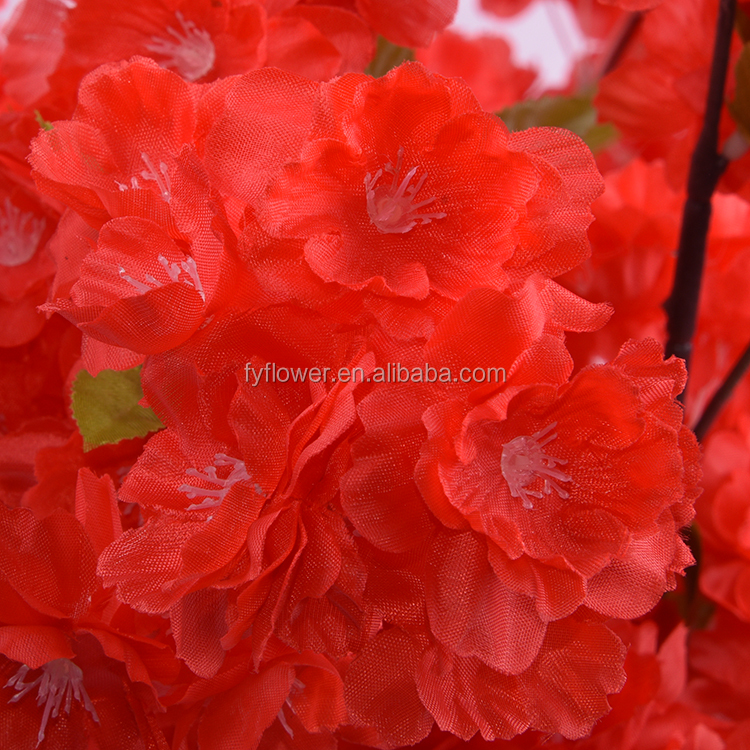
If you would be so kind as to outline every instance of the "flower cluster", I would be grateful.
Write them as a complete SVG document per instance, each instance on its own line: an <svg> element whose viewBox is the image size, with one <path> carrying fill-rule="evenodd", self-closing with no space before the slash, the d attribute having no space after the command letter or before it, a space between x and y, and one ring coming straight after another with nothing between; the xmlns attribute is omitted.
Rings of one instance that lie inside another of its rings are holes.
<svg viewBox="0 0 750 750"><path fill-rule="evenodd" d="M678 200L657 167L638 161L602 176L587 143L562 126L513 131L483 107L467 84L409 60L377 78L363 72L375 53L375 32L397 45L427 47L454 15L456 0L226 0L24 1L14 14L0 68L7 113L0 118L0 307L9 366L0 398L0 736L22 750L353 750L359 748L537 747L552 736L567 746L626 747L625 740L682 718L699 736L712 690L730 692L741 707L708 729L721 741L750 732L738 722L747 703L729 663L710 663L725 631L742 654L742 623L728 615L693 645L698 677L687 683L686 626L672 622L663 598L694 560L684 536L700 491L700 451L677 400L688 382L683 361L663 356L661 304L666 298ZM741 548L746 541L732 524L737 503L716 501L709 531ZM410 372L503 371L503 379L378 377L395 362ZM519 83L499 85L484 74L485 100L512 104L532 81L526 72ZM750 621L745 583L720 600L738 617ZM709 352L726 316L714 293L716 311L701 323ZM361 377L246 377L281 372L359 372ZM740 479L721 476L715 476L717 497L737 497ZM419 57L439 61L456 41L445 35ZM701 376L690 388L704 396L714 386ZM508 65L508 48L482 42ZM706 582L724 575L720 559L710 567ZM715 229L716 248L732 231Z"/></svg>

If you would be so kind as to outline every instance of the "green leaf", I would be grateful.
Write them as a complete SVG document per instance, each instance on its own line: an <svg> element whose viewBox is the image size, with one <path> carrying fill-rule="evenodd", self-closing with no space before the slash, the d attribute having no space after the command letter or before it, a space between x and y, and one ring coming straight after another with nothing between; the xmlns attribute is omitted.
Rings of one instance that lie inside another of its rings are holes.
<svg viewBox="0 0 750 750"><path fill-rule="evenodd" d="M79 372L73 384L72 397L73 414L84 440L84 450L88 451L103 445L117 443L122 440L145 436L164 427L152 409L141 406L138 402L143 398L140 380L140 366L126 371L103 370L95 378L83 369Z"/></svg>
<svg viewBox="0 0 750 750"><path fill-rule="evenodd" d="M412 49L396 45L386 39L385 37L379 36L377 42L377 47L375 56L365 71L367 74L377 78L384 76L392 69L398 66L408 60L414 60L414 53Z"/></svg>
<svg viewBox="0 0 750 750"><path fill-rule="evenodd" d="M584 140L592 151L596 152L604 148L617 139L618 133L611 123L597 123L597 112L592 102L592 95L577 95L575 96L545 96L539 99L523 101L506 108L498 114L511 131L524 130L531 127L559 127L572 131Z"/></svg>
<svg viewBox="0 0 750 750"><path fill-rule="evenodd" d="M746 140L750 140L750 42L745 44L735 67L735 80L736 84L734 100L728 104L729 110L737 125L740 132Z"/></svg>

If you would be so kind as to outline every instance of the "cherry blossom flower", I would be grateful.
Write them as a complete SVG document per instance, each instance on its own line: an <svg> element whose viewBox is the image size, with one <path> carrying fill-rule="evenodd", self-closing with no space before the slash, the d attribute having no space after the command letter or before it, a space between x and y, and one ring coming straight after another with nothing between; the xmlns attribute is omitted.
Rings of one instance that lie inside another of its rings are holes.
<svg viewBox="0 0 750 750"><path fill-rule="evenodd" d="M418 64L405 64L378 80L343 77L322 90L323 101L336 102L328 117L333 123L304 146L299 163L290 164L269 188L261 220L272 235L307 239L304 258L324 281L420 300L433 291L455 300L478 284L503 289L537 271L554 276L584 258L588 251L584 231L590 220L589 204L599 192L592 159L581 142L558 131L533 130L511 135L497 118L482 112L470 93L456 81L431 74Z"/></svg>

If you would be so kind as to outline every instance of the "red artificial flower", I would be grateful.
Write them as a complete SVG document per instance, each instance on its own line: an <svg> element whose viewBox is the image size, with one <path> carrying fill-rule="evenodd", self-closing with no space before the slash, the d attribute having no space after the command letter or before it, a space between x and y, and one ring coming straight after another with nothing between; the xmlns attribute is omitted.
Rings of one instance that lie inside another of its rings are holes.
<svg viewBox="0 0 750 750"><path fill-rule="evenodd" d="M0 740L23 750L65 748L122 748L164 750L168 747L153 717L158 708L154 678L173 682L179 670L166 645L135 631L119 631L109 599L96 583L96 552L122 533L111 479L100 480L84 470L80 475L75 512L82 519L60 510L38 521L28 509L0 507L0 522L3 528L0 562L4 608L0 617L0 667L3 683L2 715Z"/></svg>
<svg viewBox="0 0 750 750"><path fill-rule="evenodd" d="M27 343L38 335L44 324L44 316L35 309L45 301L54 267L46 246L55 229L58 217L57 213L28 191L19 187L13 187L9 179L0 189L0 347L16 347ZM5 181L5 170L0 170Z"/></svg>
<svg viewBox="0 0 750 750"><path fill-rule="evenodd" d="M488 36L470 39L450 31L446 31L436 37L430 47L415 52L415 58L433 72L450 77L459 77L466 81L484 110L496 112L521 100L536 78L536 72L528 68L521 68L514 65L511 58L511 48L503 38Z"/></svg>
<svg viewBox="0 0 750 750"><path fill-rule="evenodd" d="M548 625L537 657L530 666L512 674L494 669L475 657L460 656L450 649L395 627L385 629L355 658L344 677L346 705L358 724L375 729L380 737L370 745L393 747L414 744L429 735L433 717L440 728L467 740L479 731L483 739L511 738L532 726L549 733L559 732L567 737L580 737L587 733L596 719L608 710L606 695L621 689L625 678L622 671L623 647L618 638L598 621L581 617L571 617ZM473 598L478 614L487 605L481 617L485 623L495 616L489 606L498 603L493 596L487 603L474 599L477 591L463 591L462 603L469 604ZM468 551L455 536L456 548L442 550L459 553L451 562L462 567L459 551ZM510 621L502 636L511 639L523 636ZM496 625L494 635L502 628Z"/></svg>
<svg viewBox="0 0 750 750"><path fill-rule="evenodd" d="M67 5L51 0L42 0L35 3L18 3L11 18L7 20L7 43L0 61L0 81L3 85L3 93L23 107L43 96L49 90L46 79L54 70L65 48L61 26L68 14Z"/></svg>
<svg viewBox="0 0 750 750"><path fill-rule="evenodd" d="M417 473L425 501L449 528L472 529L487 539L490 561L497 576L512 590L533 598L539 617L545 621L564 617L582 605L611 617L638 617L652 608L665 591L675 587L675 575L691 563L691 555L677 532L690 520L696 491L697 448L690 432L681 425L681 410L670 402L684 386L684 374L677 359L662 364L657 344L627 345L611 364L585 369L564 387L533 386L498 396L468 412L459 404L450 402L428 410L424 418L431 437ZM657 481L654 474L656 454L661 475Z"/></svg>
<svg viewBox="0 0 750 750"><path fill-rule="evenodd" d="M69 9L65 23L65 52L50 83L53 87L74 71L91 71L100 65L140 55L154 59L161 67L174 71L187 81L209 81L254 69L263 64L265 33L265 16L261 3L254 0L216 4L207 0L182 0L174 3L161 0L139 0L125 5L107 0L100 2L82 0Z"/></svg>
<svg viewBox="0 0 750 750"><path fill-rule="evenodd" d="M176 418L179 429L170 428L154 436L122 487L120 498L140 505L147 520L143 527L127 532L104 552L99 561L99 571L108 585L117 585L118 598L148 613L170 613L179 655L196 674L210 678L221 666L226 652L242 640L252 625L252 653L257 665L263 660L269 640L274 634L298 650L314 649L337 658L354 649L370 630L360 604L364 576L349 531L332 504L348 455L347 444L336 446L357 419L352 396L356 383L339 383L294 414L289 411L298 399L281 397L285 387L266 382L236 386L209 375L206 386L170 403L170 411L163 411L160 395L169 390L169 382L154 376L162 363L158 357L147 364L143 383L151 404L168 424ZM209 437L207 426L182 410L197 402L214 405L208 420L228 442ZM174 374L175 355L164 355L164 359ZM223 401L229 411L216 415L215 408ZM371 356L358 362L369 372ZM310 383L298 387L309 394ZM154 377L156 397L150 397ZM257 358L253 367L263 368ZM213 617L199 614L211 610Z"/></svg>
<svg viewBox="0 0 750 750"><path fill-rule="evenodd" d="M305 239L272 237L260 226L252 210L248 208L243 218L245 226L239 242L238 252L258 283L253 298L259 308L273 309L267 306L283 306L287 311L287 320L297 322L284 326L281 320L274 324L279 340L290 337L298 347L297 326L301 324L300 307L313 312L319 317L316 325L314 317L303 324L310 327L310 336L321 337L324 329L339 339L348 339L351 345L364 334L382 362L394 362L397 355L388 345L382 333L398 342L408 342L428 337L453 305L453 301L434 293L423 300L382 296L375 291L353 289L323 280L311 269L304 256ZM332 359L308 359L308 367L325 362L335 368L349 363L342 353Z"/></svg>
<svg viewBox="0 0 750 750"><path fill-rule="evenodd" d="M309 265L325 281L421 300L432 291L456 300L473 287L486 285L502 289L536 271L555 276L581 260L589 250L584 231L590 220L589 205L600 189L593 161L585 146L569 132L537 129L510 135L498 119L481 112L471 93L458 82L431 74L418 64L405 64L378 80L347 76L323 88L324 102L330 102L329 126L320 129L304 148L299 163L289 165L269 189L261 220L272 234L308 239L304 254Z"/></svg>
<svg viewBox="0 0 750 750"><path fill-rule="evenodd" d="M227 202L229 215L241 214L247 203L258 205L268 183L280 170L284 164L297 158L310 130L319 84L298 76L271 69L259 71L231 79L216 89L216 101L207 98L206 107L201 109L201 123L206 132L205 141L204 161L212 182ZM232 201L238 201L239 207L233 210L231 206Z"/></svg>
<svg viewBox="0 0 750 750"><path fill-rule="evenodd" d="M628 339L648 336L666 343L666 306L672 284L680 217L684 195L672 191L666 178L663 161L649 164L637 159L621 170L609 172L605 175L606 191L591 207L596 219L588 231L592 246L591 257L559 280L573 291L593 301L612 303L614 310L610 323L595 333L569 336L567 344L579 366L615 357L619 347ZM686 422L694 425L710 399L725 378L747 344L746 326L750 324L747 277L747 233L750 228L750 208L745 200L736 196L719 193L713 199L712 220L707 241L705 268L686 402Z"/></svg>
<svg viewBox="0 0 750 750"><path fill-rule="evenodd" d="M136 55L148 57L189 81L207 82L269 66L323 80L348 71L363 71L375 53L374 32L353 9L325 5L277 7L254 0L217 3L206 0L182 0L176 3L159 0L139 0L125 6L115 2L82 0L74 6L64 6L51 0L26 0L15 16L8 35L8 50L0 70L4 79L3 90L11 102L26 108L36 107L49 121L69 117L75 106L76 91L82 78L100 65L124 60ZM430 19L429 14L422 20L432 27L417 32L431 35L440 19Z"/></svg>
<svg viewBox="0 0 750 750"><path fill-rule="evenodd" d="M359 533L378 548L394 553L403 553L418 546L430 531L432 522L415 483L415 468L425 436L422 418L428 408L452 396L475 402L519 383L549 382L562 383L569 376L572 364L562 342L564 330L592 330L607 320L609 309L582 301L550 281L535 280L514 296L486 289L473 291L457 304L439 325L425 346L415 347L400 353L406 369L432 367L436 375L445 367L452 382L386 383L379 385L361 401L357 411L367 433L352 446L353 468L341 479L342 506ZM498 381L461 383L458 377L461 368L479 369L495 368Z"/></svg>
<svg viewBox="0 0 750 750"><path fill-rule="evenodd" d="M705 0L683 0L676 3L666 3L645 17L625 57L614 70L602 79L595 103L601 118L616 123L626 143L632 145L645 159L666 158L672 178L676 159L681 161L679 175L673 177L675 187L681 185L702 117L707 89L716 4Z"/></svg>
<svg viewBox="0 0 750 750"><path fill-rule="evenodd" d="M333 731L348 718L344 702L342 681L336 665L324 657L309 651L295 652L276 643L273 658L256 670L252 668L250 656L239 647L230 653L221 671L215 677L195 680L174 708L178 711L175 742L182 741L179 747L198 748L202 750L222 750L235 745L262 750L281 748L285 750L336 750L337 744Z"/></svg>
<svg viewBox="0 0 750 750"><path fill-rule="evenodd" d="M696 631L691 635L690 648L690 666L695 677L689 687L689 698L694 705L713 715L743 723L746 733L750 723L747 719L750 714L750 692L746 678L750 657L750 624L735 617L720 606L706 629Z"/></svg>
<svg viewBox="0 0 750 750"><path fill-rule="evenodd" d="M86 468L101 476L106 474L119 486L123 476L143 449L144 440L139 438L122 441L114 445L105 445L87 452L83 451L83 440L78 430L70 431L70 423L48 423L44 424L56 437L46 445L40 446L33 457L34 474L37 481L22 497L20 504L32 510L36 518L42 519L62 509L70 513L75 513L76 494L79 470ZM64 431L66 439L62 442L58 436Z"/></svg>
<svg viewBox="0 0 750 750"><path fill-rule="evenodd" d="M612 626L628 646L628 654L625 663L628 680L621 692L611 697L612 711L597 724L589 736L575 741L561 741L560 745L567 750L631 750L636 747L657 750L674 747L725 748L724 740L734 729L733 725L693 705L687 692L688 675L687 628L682 622L659 644L657 624L648 620L638 625L628 622L613 623ZM538 736L530 746L537 750L545 748L547 738Z"/></svg>
<svg viewBox="0 0 750 750"><path fill-rule="evenodd" d="M185 0L175 3L158 0L137 0L128 4L82 0L74 5L65 5L48 0L26 0L11 27L2 67L5 93L24 107L36 106L49 119L69 117L75 105L76 90L83 76L103 64L116 62L138 55L152 58L164 68L174 71L188 81L206 81L254 69L265 63L265 15L261 2L223 3L218 5L207 0ZM47 44L39 44L40 36Z"/></svg>
<svg viewBox="0 0 750 750"><path fill-rule="evenodd" d="M190 188L191 145L195 139L199 89L145 58L136 58L132 61L102 66L85 78L78 92L78 102L72 121L57 122L51 130L43 131L32 143L30 159L38 187L75 210L96 230L111 217L133 215L151 219L170 227L174 222L169 210L180 212L185 210L176 194L177 173L181 172L180 183ZM178 160L183 166L181 171L177 166Z"/></svg>
<svg viewBox="0 0 750 750"><path fill-rule="evenodd" d="M678 242L679 218L684 197L672 191L665 178L663 163L648 164L636 159L622 169L605 173L605 192L592 205L595 221L590 228L591 257L558 280L576 293L592 301L612 303L614 311L608 324L594 334L571 335L567 343L577 363L583 365L610 360L615 357L621 346L629 339L647 337L666 342L666 315L663 305L670 292L674 271L674 250Z"/></svg>
<svg viewBox="0 0 750 750"><path fill-rule="evenodd" d="M452 21L457 9L458 0L356 0L356 9L374 30L396 44L407 47L428 47L436 33L444 30Z"/></svg>
<svg viewBox="0 0 750 750"><path fill-rule="evenodd" d="M58 447L68 439L68 430L62 425L51 419L29 420L21 429L10 434L0 436L0 501L7 507L12 508L20 506L25 493L37 483L35 472L35 457L38 452L48 447Z"/></svg>
<svg viewBox="0 0 750 750"><path fill-rule="evenodd" d="M80 277L70 290L70 301L61 298L45 306L45 310L60 312L77 324L82 332L108 344L144 354L150 354L175 347L190 337L219 306L217 299L224 287L238 283L240 274L220 243L191 243L189 255L155 222L135 217L124 217L107 222L100 231L96 250L87 254L80 266ZM231 282L224 280L235 274Z"/></svg>
<svg viewBox="0 0 750 750"><path fill-rule="evenodd" d="M698 514L705 547L700 580L701 591L708 597L717 602L744 621L750 621L750 503L747 498L750 484L750 448L747 429L722 429L718 426L705 441L706 490L698 505Z"/></svg>
<svg viewBox="0 0 750 750"><path fill-rule="evenodd" d="M708 88L717 6L716 0L679 0L665 3L645 15L616 68L602 79L594 102L601 120L612 122L622 134L621 143L648 161L661 158L666 161L668 179L674 189L680 189L686 182L691 156L702 126ZM736 192L748 184L748 158L740 158L731 163L721 182L721 187ZM721 112L720 147L736 130L736 125L725 107ZM729 69L732 70L741 50L739 36L732 37ZM731 74L728 78L730 88L734 85ZM621 153L627 156L628 152L620 148Z"/></svg>
<svg viewBox="0 0 750 750"><path fill-rule="evenodd" d="M435 494L425 479L420 453L430 454L422 418L430 420L447 394L464 394L476 402L504 388L514 394L530 381L565 382L572 364L561 343L561 330L570 325L592 326L606 318L607 312L584 303L548 281L535 280L518 299L487 289L474 291L458 303L437 328L425 349L410 353L415 361L471 366L478 360L494 366L507 365L510 376L508 385L424 384L379 385L357 407L366 433L352 444L352 469L341 479L342 507L356 529L368 572L365 602L386 621L386 627L358 653L345 675L347 707L360 726L374 728L379 736L364 743L393 747L422 740L436 720L440 727L467 739L479 730L484 738L511 737L530 726L580 737L607 708L606 694L621 687L621 644L600 622L580 614L569 615L580 603L557 613L558 623L539 616L534 593L510 585L493 570L486 540L469 529L459 513L437 512L429 499L425 508L424 493ZM565 670L555 707L544 707L537 681L551 657ZM567 691L562 684L580 670L591 677ZM583 665L588 657L574 642L598 653L596 669ZM504 328L500 346L496 335L501 320ZM468 490L472 481L456 482ZM488 482L495 475L485 466Z"/></svg>
<svg viewBox="0 0 750 750"><path fill-rule="evenodd" d="M697 447L673 399L684 385L684 371L676 360L664 364L657 343L626 346L613 364L587 369L562 386L571 369L564 356L550 357L556 338L547 336L532 347L519 338L514 376L497 396L483 399L475 387L474 406L460 399L423 408L436 397L434 389L412 386L374 391L359 407L366 435L352 445L354 468L342 480L342 505L358 531L382 550L368 565L368 600L390 625L356 657L345 677L347 707L360 723L376 728L388 746L417 742L429 732L431 715L441 728L467 739L479 730L484 738L511 737L529 727L581 738L608 709L605 696L622 688L621 643L595 616L635 617L648 611L692 559L678 532L691 518L697 478ZM548 688L537 693L536 681L552 658L561 677L550 705ZM466 336L467 351L472 350L470 329L461 330L461 323L485 319L478 315L458 316L444 320L445 334ZM652 470L656 450L662 472L655 495ZM386 691L398 699L399 711L379 697ZM427 442L413 418L423 412ZM414 455L421 447L422 458L414 469ZM449 353L449 335L439 346ZM423 500L434 516L424 514Z"/></svg>
<svg viewBox="0 0 750 750"><path fill-rule="evenodd" d="M376 50L373 31L364 20L349 9L325 4L318 5L299 4L268 18L266 65L302 75L315 80L326 80L348 72L362 72L374 57Z"/></svg>
<svg viewBox="0 0 750 750"><path fill-rule="evenodd" d="M686 400L688 424L694 424L713 395L726 378L748 344L747 328L750 324L749 283L750 243L747 236L750 231L750 205L744 197L719 193L712 200L712 219L709 233L697 325L693 343L694 353L691 362L691 373Z"/></svg>
<svg viewBox="0 0 750 750"><path fill-rule="evenodd" d="M40 334L25 345L1 350L0 355L0 414L0 434L13 433L24 428L25 423L46 418L61 420L66 416L67 400L63 389L71 368L80 355L80 334L74 327L59 317L45 323ZM25 457L32 461L33 452Z"/></svg>

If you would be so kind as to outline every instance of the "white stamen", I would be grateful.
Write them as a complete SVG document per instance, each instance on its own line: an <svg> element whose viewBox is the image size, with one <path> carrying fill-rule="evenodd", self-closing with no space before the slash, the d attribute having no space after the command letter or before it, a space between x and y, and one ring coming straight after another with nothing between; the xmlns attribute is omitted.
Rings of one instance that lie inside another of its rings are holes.
<svg viewBox="0 0 750 750"><path fill-rule="evenodd" d="M130 186L115 179L115 182L121 192L131 189L141 189L136 176L131 177Z"/></svg>
<svg viewBox="0 0 750 750"><path fill-rule="evenodd" d="M192 280L192 286L196 289L205 303L206 299L202 284L198 275L197 268L195 261L192 257L187 257L187 259L181 263L182 270L188 274Z"/></svg>
<svg viewBox="0 0 750 750"><path fill-rule="evenodd" d="M283 704L277 715L277 717L285 730L293 740L294 734L292 729L289 725L284 715L284 707Z"/></svg>
<svg viewBox="0 0 750 750"><path fill-rule="evenodd" d="M131 276L127 274L125 269L120 266L119 269L119 276L124 280L130 284L138 291L142 293L149 291L153 288L143 283L138 281ZM161 283L155 282L157 286L163 286Z"/></svg>
<svg viewBox="0 0 750 750"><path fill-rule="evenodd" d="M194 499L200 497L204 498L203 502L189 506L187 510L198 510L211 508L219 506L232 486L240 481L249 480L250 477L242 460L233 458L223 453L217 453L214 457L214 465L204 467L203 473L192 467L187 469L185 473L189 476L197 478L214 485L220 489L207 489L186 483L181 485L178 489L186 494L188 499ZM217 474L217 467L227 467L232 466L229 475L225 478L219 478ZM259 485L255 483L255 490L258 494L262 494L262 490Z"/></svg>
<svg viewBox="0 0 750 750"><path fill-rule="evenodd" d="M159 167L160 173L157 172L148 155L142 151L141 158L149 169L140 171L141 177L145 180L155 181L159 189L162 199L169 204L171 200L171 183L168 172L168 168L165 162L160 162ZM136 182L133 187L139 187Z"/></svg>
<svg viewBox="0 0 750 750"><path fill-rule="evenodd" d="M541 499L543 494L550 495L553 489L561 499L567 499L570 494L556 482L570 482L571 477L558 469L557 465L566 465L567 460L548 455L542 449L557 437L557 433L549 434L556 426L556 422L530 436L520 436L503 445L501 460L501 471L509 487L511 496L522 498L523 507L530 510L534 507L530 497ZM525 489L537 478L545 479L542 492Z"/></svg>
<svg viewBox="0 0 750 750"><path fill-rule="evenodd" d="M366 192L368 214L371 221L381 233L405 233L411 230L419 220L423 224L428 224L434 219L444 218L447 214L442 212L430 213L420 213L416 211L435 201L435 196L417 203L412 202L427 178L427 173L423 174L416 184L409 186L410 181L417 175L418 167L414 166L398 184L403 160L404 148L399 148L396 168L389 162L384 169L379 169L373 177L369 172L364 181ZM385 171L393 176L391 184L376 186Z"/></svg>
<svg viewBox="0 0 750 750"><path fill-rule="evenodd" d="M172 282L178 282L180 273L180 264L176 262L171 264L164 255L159 255L157 259L164 268Z"/></svg>
<svg viewBox="0 0 750 750"><path fill-rule="evenodd" d="M195 81L203 77L213 68L215 61L215 48L209 33L203 29L199 29L194 22L186 20L178 10L175 14L183 32L167 26L167 33L173 37L175 41L156 36L151 37L153 43L146 45L146 50L166 58L158 64L162 67L176 70L182 77L191 82Z"/></svg>
<svg viewBox="0 0 750 750"><path fill-rule="evenodd" d="M11 267L19 266L29 261L34 255L36 251L45 226L45 220L34 217L33 213L29 212L24 213L6 197L4 201L4 210L0 210L0 265Z"/></svg>
<svg viewBox="0 0 750 750"><path fill-rule="evenodd" d="M170 263L165 256L159 255L157 259L164 269L171 282L176 283L182 283L196 290L205 304L206 299L195 261L192 257L187 256L184 261ZM119 266L119 276L131 285L140 293L145 293L159 287L163 287L165 283L158 281L152 274L144 274L143 277L147 283L140 282L127 273L125 268ZM184 272L188 275L190 279L180 279L180 275Z"/></svg>
<svg viewBox="0 0 750 750"><path fill-rule="evenodd" d="M17 693L7 703L17 703L36 686L37 690L37 706L45 705L38 737L37 746L44 740L47 725L50 718L57 718L61 706L69 716L73 698L83 703L84 707L91 715L95 722L100 723L94 706L90 699L83 683L83 671L69 659L61 658L43 665L41 675L31 682L24 682L30 667L22 665L3 687L13 687Z"/></svg>

